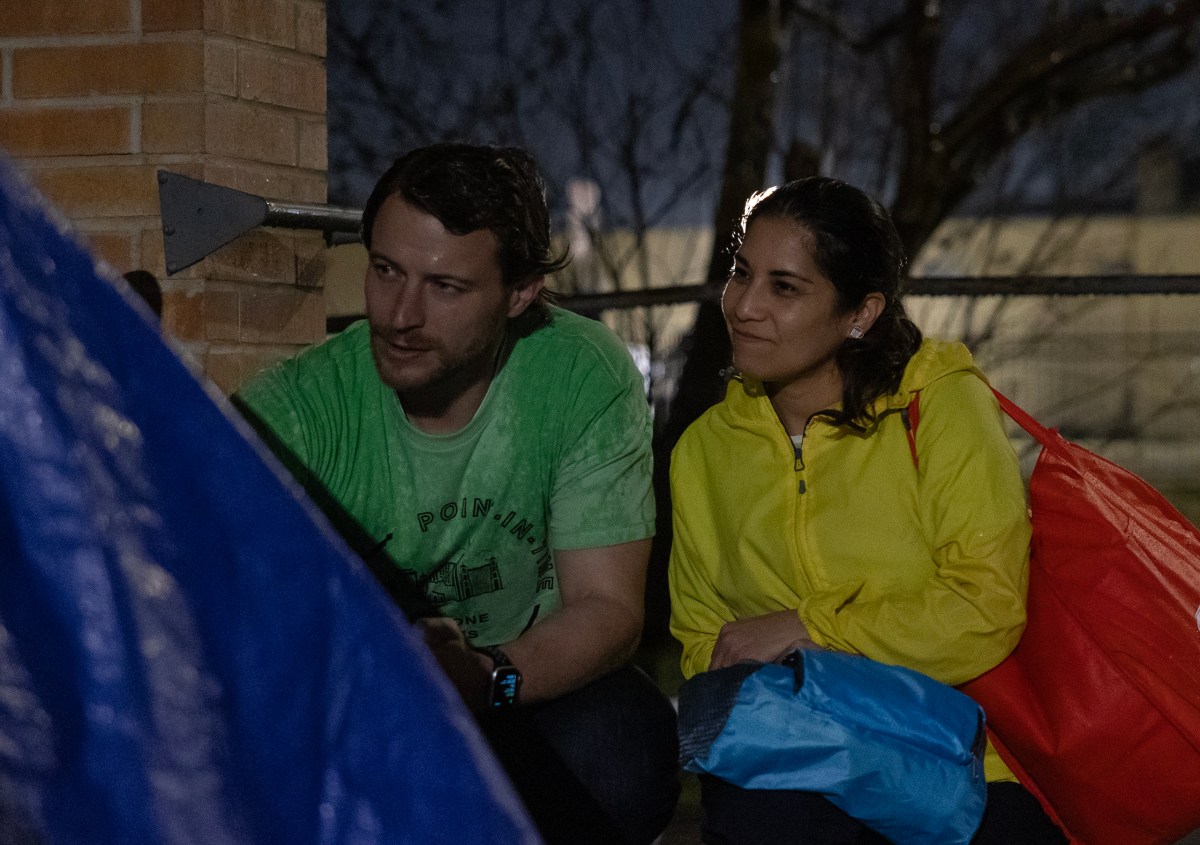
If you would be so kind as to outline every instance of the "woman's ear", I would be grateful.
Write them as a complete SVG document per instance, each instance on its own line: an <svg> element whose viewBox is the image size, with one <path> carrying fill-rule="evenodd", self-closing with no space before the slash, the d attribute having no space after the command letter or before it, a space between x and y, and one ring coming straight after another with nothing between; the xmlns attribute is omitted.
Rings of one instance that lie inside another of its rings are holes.
<svg viewBox="0 0 1200 845"><path fill-rule="evenodd" d="M852 323L851 332L857 329L861 332L860 337L871 328L886 306L886 297L880 292L872 292L866 296L852 314Z"/></svg>

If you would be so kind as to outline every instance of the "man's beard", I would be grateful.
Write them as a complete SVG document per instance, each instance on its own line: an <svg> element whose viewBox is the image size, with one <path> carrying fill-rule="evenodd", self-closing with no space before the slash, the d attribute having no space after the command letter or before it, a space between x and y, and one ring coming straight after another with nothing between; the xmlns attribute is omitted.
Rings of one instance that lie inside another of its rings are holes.
<svg viewBox="0 0 1200 845"><path fill-rule="evenodd" d="M435 407L449 403L467 389L485 379L490 379L494 374L502 338L481 338L479 343L451 354L440 344L418 334L408 334L396 339L417 350L408 361L398 361L388 355L388 339L372 328L372 354L377 371L382 381L397 392L403 404Z"/></svg>

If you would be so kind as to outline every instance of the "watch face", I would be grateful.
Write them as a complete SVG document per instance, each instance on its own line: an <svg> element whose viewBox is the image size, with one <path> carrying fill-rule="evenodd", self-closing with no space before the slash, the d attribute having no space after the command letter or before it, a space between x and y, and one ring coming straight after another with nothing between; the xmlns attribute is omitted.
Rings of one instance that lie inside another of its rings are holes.
<svg viewBox="0 0 1200 845"><path fill-rule="evenodd" d="M519 670L513 666L499 666L492 673L491 693L489 705L491 709L502 709L514 706L518 703L519 690L522 678Z"/></svg>

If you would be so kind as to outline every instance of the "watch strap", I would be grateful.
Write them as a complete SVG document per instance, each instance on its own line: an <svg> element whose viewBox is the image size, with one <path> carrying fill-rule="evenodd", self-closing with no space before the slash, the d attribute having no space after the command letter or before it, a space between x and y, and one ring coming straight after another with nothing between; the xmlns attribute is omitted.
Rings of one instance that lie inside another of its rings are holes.
<svg viewBox="0 0 1200 845"><path fill-rule="evenodd" d="M519 695L522 678L520 671L512 663L505 652L494 646L479 647L480 651L488 655L493 660L493 669L490 681L488 708L493 711L506 710L519 704Z"/></svg>
<svg viewBox="0 0 1200 845"><path fill-rule="evenodd" d="M480 651L488 655L493 660L493 668L512 666L512 662L504 651L495 646L484 646L479 648Z"/></svg>

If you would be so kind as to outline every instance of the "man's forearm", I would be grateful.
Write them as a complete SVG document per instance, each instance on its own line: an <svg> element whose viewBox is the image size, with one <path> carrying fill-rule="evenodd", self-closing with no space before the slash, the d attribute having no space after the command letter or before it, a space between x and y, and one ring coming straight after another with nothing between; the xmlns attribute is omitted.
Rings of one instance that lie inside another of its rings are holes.
<svg viewBox="0 0 1200 845"><path fill-rule="evenodd" d="M581 687L627 663L636 650L642 631L642 610L604 596L589 596L563 607L502 648L523 674L522 701L531 702L554 698Z"/></svg>

